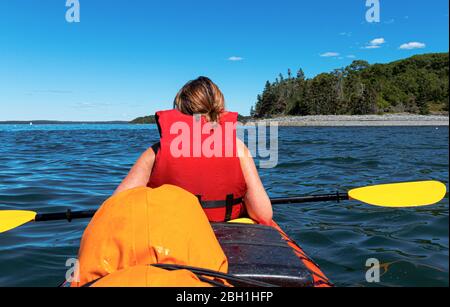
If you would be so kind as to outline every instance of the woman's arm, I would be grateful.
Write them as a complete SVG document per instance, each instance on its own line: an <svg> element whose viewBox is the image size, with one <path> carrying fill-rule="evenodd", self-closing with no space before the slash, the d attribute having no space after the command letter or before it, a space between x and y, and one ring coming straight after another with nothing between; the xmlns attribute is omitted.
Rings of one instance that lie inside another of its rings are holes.
<svg viewBox="0 0 450 307"><path fill-rule="evenodd" d="M144 187L148 184L151 174L155 160L155 154L152 148L150 148L145 152L144 152L135 164L127 176L122 182L119 186L114 193L114 195L124 191L139 187Z"/></svg>
<svg viewBox="0 0 450 307"><path fill-rule="evenodd" d="M269 225L272 223L273 213L271 202L262 183L250 152L246 146L241 140L237 140L237 147L242 170L247 186L247 192L244 199L247 211L250 217L259 223L265 225Z"/></svg>

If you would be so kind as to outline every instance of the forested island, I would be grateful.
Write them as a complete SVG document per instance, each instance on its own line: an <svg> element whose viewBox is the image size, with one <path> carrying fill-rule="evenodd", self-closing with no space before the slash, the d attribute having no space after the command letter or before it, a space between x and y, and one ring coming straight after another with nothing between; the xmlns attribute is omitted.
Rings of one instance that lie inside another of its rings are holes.
<svg viewBox="0 0 450 307"><path fill-rule="evenodd" d="M151 116L140 117L135 119L130 122L132 124L154 124L156 123L154 114Z"/></svg>
<svg viewBox="0 0 450 307"><path fill-rule="evenodd" d="M357 60L347 67L335 70L329 73L322 73L311 79L306 79L301 68L294 77L289 69L286 77L281 74L274 82L267 81L263 93L257 97L256 105L251 110L251 116L255 118L269 118L279 116L336 115L359 115L393 113L401 113L424 114L448 112L449 104L449 53L418 55L402 60L386 64L376 64L370 65L367 61Z"/></svg>

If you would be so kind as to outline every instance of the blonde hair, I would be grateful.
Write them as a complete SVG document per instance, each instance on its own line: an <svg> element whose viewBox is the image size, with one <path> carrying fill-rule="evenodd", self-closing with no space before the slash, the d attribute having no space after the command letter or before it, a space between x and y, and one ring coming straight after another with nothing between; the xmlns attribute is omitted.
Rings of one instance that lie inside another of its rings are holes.
<svg viewBox="0 0 450 307"><path fill-rule="evenodd" d="M224 95L216 84L206 77L200 77L191 81L190 81L180 90L175 98L174 107L183 113L188 115L201 114L207 116L208 121L215 122L219 120L220 116L225 110L225 106Z"/></svg>

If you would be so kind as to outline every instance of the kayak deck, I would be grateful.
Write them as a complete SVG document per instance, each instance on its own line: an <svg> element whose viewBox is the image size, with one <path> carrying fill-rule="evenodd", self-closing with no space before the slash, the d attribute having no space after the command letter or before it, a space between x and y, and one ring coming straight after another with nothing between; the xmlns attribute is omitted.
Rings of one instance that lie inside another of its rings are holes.
<svg viewBox="0 0 450 307"><path fill-rule="evenodd" d="M241 219L228 223L213 223L212 227L217 238L224 252L228 259L228 274L257 281L264 282L275 286L286 287L329 287L333 285L321 271L318 265L310 258L306 254L296 243L285 234L278 225L274 223L270 226L257 225L249 219ZM69 283L65 282L60 286L69 287Z"/></svg>
<svg viewBox="0 0 450 307"><path fill-rule="evenodd" d="M267 226L235 223L218 223L212 225L214 231L218 240L228 259L229 265L229 274L269 283L275 286L290 287L302 287L331 286L329 280L325 277L318 267L301 249L295 242L288 238L286 234L275 224L271 227Z"/></svg>
<svg viewBox="0 0 450 307"><path fill-rule="evenodd" d="M229 269L228 273L237 276L244 277L269 283L278 286L302 287L313 286L314 282L312 277L305 265L297 257L277 230L271 227L266 227L259 225L229 224L214 224L213 228L222 248L228 259L229 263Z"/></svg>

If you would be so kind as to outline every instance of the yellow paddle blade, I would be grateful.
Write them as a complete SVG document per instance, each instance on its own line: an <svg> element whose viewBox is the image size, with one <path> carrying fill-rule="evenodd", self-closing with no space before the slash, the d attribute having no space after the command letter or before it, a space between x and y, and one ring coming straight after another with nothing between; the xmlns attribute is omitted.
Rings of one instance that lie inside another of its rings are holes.
<svg viewBox="0 0 450 307"><path fill-rule="evenodd" d="M35 218L37 214L35 212L27 211L0 211L0 234L18 227L29 222L34 221Z"/></svg>
<svg viewBox="0 0 450 307"><path fill-rule="evenodd" d="M377 206L397 208L404 207L415 207L432 205L438 203L445 197L447 190L446 186L443 183L435 181L425 181L421 182L415 182L403 183L380 185L355 189L349 192L350 198L356 200L369 204Z"/></svg>
<svg viewBox="0 0 450 307"><path fill-rule="evenodd" d="M251 219L247 218L240 218L242 219L238 219L230 221L227 223L231 223L246 224L256 224L256 222Z"/></svg>

